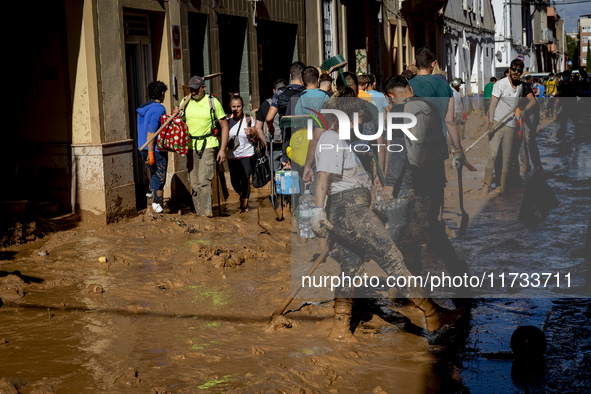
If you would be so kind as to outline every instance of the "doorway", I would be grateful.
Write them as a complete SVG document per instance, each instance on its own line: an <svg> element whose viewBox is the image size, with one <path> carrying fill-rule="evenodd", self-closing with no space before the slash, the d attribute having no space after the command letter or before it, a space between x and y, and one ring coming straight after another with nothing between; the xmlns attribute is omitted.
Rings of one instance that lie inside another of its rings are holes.
<svg viewBox="0 0 591 394"><path fill-rule="evenodd" d="M228 15L219 15L218 21L220 66L224 73L221 79L221 88L222 96L220 101L227 113L232 93L239 93L243 99L244 111L249 112L250 79L248 41L248 34L247 30L248 18Z"/></svg>
<svg viewBox="0 0 591 394"><path fill-rule="evenodd" d="M152 57L152 46L150 38L150 29L149 16L145 14L129 13L124 13L124 21L128 25L133 24L134 30L126 30L125 41L125 51L127 82L129 119L130 123L130 135L134 142L133 157L133 166L136 197L136 205L138 210L144 209L147 204L146 192L150 178L137 147L139 147L137 133L137 115L136 110L143 102L147 101L147 86L153 80Z"/></svg>
<svg viewBox="0 0 591 394"><path fill-rule="evenodd" d="M299 25L265 20L257 20L257 40L259 63L259 89L261 102L273 96L273 87L275 81L282 78L289 82L289 70L292 63L298 60L297 33Z"/></svg>

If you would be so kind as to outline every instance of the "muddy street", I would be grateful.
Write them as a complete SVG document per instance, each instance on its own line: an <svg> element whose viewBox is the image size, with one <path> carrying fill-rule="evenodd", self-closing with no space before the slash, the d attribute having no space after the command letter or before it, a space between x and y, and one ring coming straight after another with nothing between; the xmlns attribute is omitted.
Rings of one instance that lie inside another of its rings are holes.
<svg viewBox="0 0 591 394"><path fill-rule="evenodd" d="M465 238L454 237L452 242L473 273L572 271L571 287L501 289L499 285L472 291L474 301L462 321L437 335L426 334L421 317L409 320L401 315L387 298L361 300L353 311L356 342L344 343L327 339L333 316L332 297L295 298L285 317L269 324L271 313L290 295L293 251L314 257L322 250L316 241L291 244L298 228L287 220L278 222L266 196L254 194L250 211L239 215L236 197L225 206L226 217L197 218L189 212L143 215L114 225L98 227L83 223L18 246L5 247L0 254L0 392L13 393L246 393L273 392L298 393L426 393L448 392L481 393L562 392L583 393L591 391L591 303L585 290L587 269L583 254L590 209L591 147L590 141L560 143L554 138L558 125L545 120L539 132L539 145L548 182L561 204L535 226L526 226L517 220L525 187L517 184L507 195L480 197L487 145L483 142L467 156L478 172L464 172L464 203L471 220ZM509 344L512 332L520 325L533 325L543 330L549 343L543 361L531 364L514 361ZM456 171L448 168L444 218L452 231L457 231L460 219ZM466 146L483 132L481 114L472 114ZM330 257L324 265L337 264Z"/></svg>

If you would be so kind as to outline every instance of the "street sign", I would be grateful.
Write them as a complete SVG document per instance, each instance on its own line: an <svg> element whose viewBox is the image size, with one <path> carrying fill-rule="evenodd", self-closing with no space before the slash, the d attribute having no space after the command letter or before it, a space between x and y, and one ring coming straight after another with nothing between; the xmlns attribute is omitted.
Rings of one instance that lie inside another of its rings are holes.
<svg viewBox="0 0 591 394"><path fill-rule="evenodd" d="M181 59L181 37L180 26L176 25L172 25L172 30L173 58L176 59Z"/></svg>

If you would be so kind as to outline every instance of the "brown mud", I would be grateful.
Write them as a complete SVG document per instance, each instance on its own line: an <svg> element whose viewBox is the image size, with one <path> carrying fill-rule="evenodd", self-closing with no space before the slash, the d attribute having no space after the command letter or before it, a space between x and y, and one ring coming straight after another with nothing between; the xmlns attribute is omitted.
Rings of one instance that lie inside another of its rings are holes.
<svg viewBox="0 0 591 394"><path fill-rule="evenodd" d="M471 322L435 339L425 333L419 312L411 321L392 311L406 306L393 305L387 300L360 300L353 311L356 342L340 342L327 339L333 318L332 299L293 300L285 317L270 320L270 314L290 295L292 225L289 220L278 222L266 196L254 193L250 211L239 215L237 199L225 205L225 217L197 218L185 209L183 214L144 214L125 222L96 228L80 223L70 230L51 233L44 238L18 246L7 247L0 252L0 393L217 393L222 392L245 393L386 393L495 392L498 376L486 384L483 374L492 378L495 367L486 363L490 358L497 364L502 350L510 350L505 337L515 327L514 308L501 302L480 302L469 318ZM484 216L499 212L505 223L495 222L494 230L510 223L517 232L526 230L516 224L515 205L523 191L517 187L505 205L493 197L479 198L487 144L483 142L467 156L478 172L464 171L465 204L471 218L466 241L453 239L460 255L469 261L472 269L485 266L484 256L491 255L478 237L491 226L491 220ZM574 309L563 303L548 321L549 349L562 355L562 362L574 354L575 361L554 368L564 373L554 379L555 387L571 375L585 383L589 374L567 375L573 369L588 366L589 351L580 352L588 343L575 345L560 338L568 321L557 317L577 312L579 331L589 319L587 303ZM445 220L456 231L460 220L455 169L448 168ZM468 123L469 138L463 142L465 146L483 132L481 115L475 112ZM524 239L507 236L494 238L517 253L531 253L521 249ZM541 303L529 316L542 325L549 302ZM320 247L313 241L300 246L312 255L319 253ZM500 334L492 339L485 339L488 332L496 329ZM516 382L509 391L518 393L521 387ZM491 316L499 318L496 326L489 320Z"/></svg>

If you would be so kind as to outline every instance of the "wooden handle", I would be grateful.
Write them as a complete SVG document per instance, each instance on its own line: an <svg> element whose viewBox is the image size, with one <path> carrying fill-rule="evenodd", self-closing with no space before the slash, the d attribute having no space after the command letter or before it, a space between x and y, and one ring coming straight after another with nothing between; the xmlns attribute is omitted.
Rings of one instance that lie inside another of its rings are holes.
<svg viewBox="0 0 591 394"><path fill-rule="evenodd" d="M184 101L179 109L179 112L175 115L168 118L154 134L151 138L146 141L139 149L141 151L153 140L157 137L162 130L174 119L180 114L190 100L190 94L182 99L186 101Z"/></svg>
<svg viewBox="0 0 591 394"><path fill-rule="evenodd" d="M278 309L273 312L272 316L282 315L285 310L289 305L302 288L301 282L297 287L294 293L287 298L281 305ZM325 259L329 252L329 246L327 246L316 260L315 262L308 272L306 276L310 276L322 262Z"/></svg>
<svg viewBox="0 0 591 394"><path fill-rule="evenodd" d="M518 106L516 105L513 109L503 116L500 120L496 122L490 130L486 132L482 135L471 145L466 149L464 151L465 155L468 152L485 137L490 134L491 134L496 131L496 130L503 122L509 115L514 114Z"/></svg>

